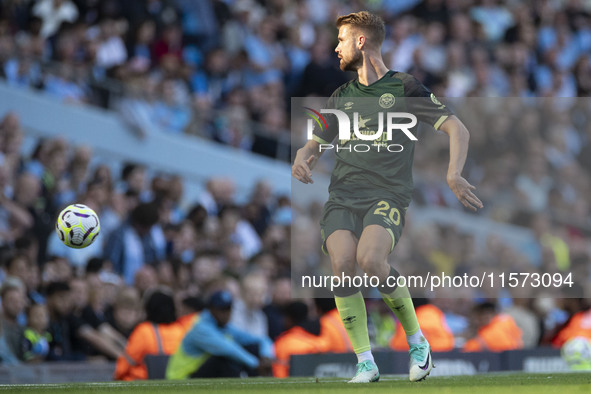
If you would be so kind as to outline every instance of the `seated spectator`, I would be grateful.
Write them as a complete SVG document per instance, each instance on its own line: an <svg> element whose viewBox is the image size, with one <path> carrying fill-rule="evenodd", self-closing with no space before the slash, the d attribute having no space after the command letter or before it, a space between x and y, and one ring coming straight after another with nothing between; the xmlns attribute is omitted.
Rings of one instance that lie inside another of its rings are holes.
<svg viewBox="0 0 591 394"><path fill-rule="evenodd" d="M425 337L429 342L432 351L436 352L451 351L454 347L454 337L446 322L445 314L436 306L428 303L427 299L413 299L418 322ZM397 322L395 333L390 342L390 347L395 350L400 351L408 351L409 347L407 342L405 333L401 324Z"/></svg>
<svg viewBox="0 0 591 394"><path fill-rule="evenodd" d="M10 85L16 87L26 88L30 86L38 87L40 84L42 76L41 67L40 63L32 57L32 40L28 37L23 36L20 40L17 41L18 51L18 55L6 61L3 67L7 82Z"/></svg>
<svg viewBox="0 0 591 394"><path fill-rule="evenodd" d="M15 254L11 256L6 260L5 267L5 271L7 278L11 278L18 279L23 286L25 286L33 264L29 261L28 256L21 253L19 254Z"/></svg>
<svg viewBox="0 0 591 394"><path fill-rule="evenodd" d="M205 185L205 190L199 198L199 204L206 210L208 215L212 216L219 215L222 209L227 206L232 206L236 187L233 180L226 178L215 177L208 180Z"/></svg>
<svg viewBox="0 0 591 394"><path fill-rule="evenodd" d="M141 203L131 213L129 221L123 224L111 233L105 245L104 253L104 257L112 262L116 272L122 275L126 284L129 285L133 284L134 279L136 272L146 264L153 263L163 258L165 253L165 240L161 228L158 224L158 211L156 205L149 203Z"/></svg>
<svg viewBox="0 0 591 394"><path fill-rule="evenodd" d="M524 348L527 349L536 347L540 341L541 337L541 329L542 325L539 317L533 311L533 303L536 298L526 298L529 294L529 289L518 287L511 292L513 297L511 306L503 311L511 316L517 325L521 330L524 336L522 336Z"/></svg>
<svg viewBox="0 0 591 394"><path fill-rule="evenodd" d="M168 55L181 59L182 57L182 49L183 45L182 40L182 32L178 25L172 24L165 27L160 38L153 44L152 55L154 63L158 64L162 58Z"/></svg>
<svg viewBox="0 0 591 394"><path fill-rule="evenodd" d="M172 354L177 350L184 334L184 329L176 320L176 313L173 296L162 290L156 290L147 295L147 300L145 304L146 320L138 325L131 334L124 352L117 360L114 379L129 381L143 379L148 379L148 372L145 360L146 355Z"/></svg>
<svg viewBox="0 0 591 394"><path fill-rule="evenodd" d="M44 262L41 274L43 281L41 286L46 286L52 282L69 282L73 277L73 271L67 259L56 256L51 256L48 260ZM74 298L76 302L76 307L80 307L83 306L82 301L87 302L87 292L85 287L80 284L75 288L78 291ZM79 295L84 295L83 299L76 297Z"/></svg>
<svg viewBox="0 0 591 394"><path fill-rule="evenodd" d="M27 230L31 230L34 235L38 238L40 243L43 239L39 230L42 226L42 213L36 205L41 194L41 182L39 177L27 172L22 172L15 180L13 200L15 205L21 213L27 213L26 220L11 219L11 236L16 239L26 234ZM8 209L6 202L2 202L3 209Z"/></svg>
<svg viewBox="0 0 591 394"><path fill-rule="evenodd" d="M128 339L112 326L107 319L106 312L109 306L108 287L109 285L100 281L94 283L84 282L89 288L88 302L83 307L78 315L82 322L90 326L102 335L105 341L109 341L113 347L122 352L126 345ZM109 275L105 271L101 276ZM109 357L114 360L116 358ZM87 353L92 353L92 351Z"/></svg>
<svg viewBox="0 0 591 394"><path fill-rule="evenodd" d="M128 56L124 41L121 36L126 28L126 23L122 24L113 19L108 18L103 20L102 20L98 28L94 32L91 27L91 34L97 35L98 42L98 46L96 54L96 65L106 69L123 64L127 59Z"/></svg>
<svg viewBox="0 0 591 394"><path fill-rule="evenodd" d="M261 240L256 232L250 223L242 218L240 210L237 206L225 206L219 213L222 236L227 241L238 244L240 245L241 251L244 258L248 259L254 256L261 250L262 246Z"/></svg>
<svg viewBox="0 0 591 394"><path fill-rule="evenodd" d="M24 331L21 345L22 347L23 360L30 363L44 361L49 352L49 344L52 339L51 334L47 331L49 327L49 316L47 306L40 304L32 304L27 311L27 315L28 325Z"/></svg>
<svg viewBox="0 0 591 394"><path fill-rule="evenodd" d="M149 198L148 192L145 190L146 178L146 169L143 165L131 162L124 163L120 176L121 176L121 180L116 184L116 191L123 193L132 192L130 195L134 195L138 197L140 202L146 202ZM137 203L132 207L133 208L137 207Z"/></svg>
<svg viewBox="0 0 591 394"><path fill-rule="evenodd" d="M106 310L106 320L109 324L112 327L124 337L128 339L135 327L142 319L141 301L140 299L139 292L134 287L123 287L117 292L114 303Z"/></svg>
<svg viewBox="0 0 591 394"><path fill-rule="evenodd" d="M198 254L192 264L191 268L191 272L193 283L194 283L201 288L204 288L221 276L224 262L220 250L205 250Z"/></svg>
<svg viewBox="0 0 591 394"><path fill-rule="evenodd" d="M90 280L86 280L82 278L75 277L71 277L70 273L68 283L70 290L70 297L72 300L72 306L73 304L72 313L79 317L81 317L84 309L88 306L90 299L90 287L94 286L94 282L95 278L90 277Z"/></svg>
<svg viewBox="0 0 591 394"><path fill-rule="evenodd" d="M106 355L111 358L117 358L120 353L120 349L112 344L112 342L99 332L83 321L73 313L74 306L69 284L65 282L50 282L46 288L47 303L50 319L49 329L52 339L50 343L50 349L48 357L48 361L61 361L84 360L88 356L84 353L88 346L102 354Z"/></svg>
<svg viewBox="0 0 591 394"><path fill-rule="evenodd" d="M155 124L161 127L164 131L182 134L189 123L191 118L190 108L183 102L181 94L177 92L175 81L171 79L167 79L161 83L160 87L161 91L161 100L157 101L153 108L152 117Z"/></svg>
<svg viewBox="0 0 591 394"><path fill-rule="evenodd" d="M327 352L340 353L352 352L352 346L349 338L338 312L334 298L323 298L319 297L314 299L317 310L320 317L320 323L321 327L320 332L320 338L327 342L328 345Z"/></svg>
<svg viewBox="0 0 591 394"><path fill-rule="evenodd" d="M33 226L34 222L34 216L28 211L28 207L17 201L7 197L5 190L5 179L9 177L8 170L7 161L0 152L0 227L0 245L8 244L16 239L20 235Z"/></svg>
<svg viewBox="0 0 591 394"><path fill-rule="evenodd" d="M23 328L18 322L18 317L25 311L26 305L26 299L24 286L20 280L16 278L5 280L0 291L2 310L0 317L1 335L9 350L16 359L22 359L22 354L20 345Z"/></svg>
<svg viewBox="0 0 591 394"><path fill-rule="evenodd" d="M150 68L151 62L151 52L150 48L154 40L156 32L156 25L154 21L149 19L146 19L140 23L137 29L133 32L133 36L130 41L128 50L130 57L130 67L133 69L141 72L146 71Z"/></svg>
<svg viewBox="0 0 591 394"><path fill-rule="evenodd" d="M280 378L284 378L289 376L289 362L292 355L300 354L323 353L329 349L329 344L322 338L307 331L304 327L308 321L308 306L299 300L288 305L285 310L285 327L288 329L275 340L276 356L276 361L273 365L273 376Z"/></svg>
<svg viewBox="0 0 591 394"><path fill-rule="evenodd" d="M291 301L291 296L292 292L291 287L291 279L288 277L280 277L275 280L273 284L272 297L271 302L262 309L267 317L268 323L268 329L270 338L274 340L285 330L282 311Z"/></svg>
<svg viewBox="0 0 591 394"><path fill-rule="evenodd" d="M101 324L105 323L105 311L108 305L106 303L106 296L105 292L106 288L101 280L92 282L84 281L81 282L87 287L88 291L87 301L80 311L80 315L83 320L95 328L98 328ZM73 288L72 284L69 285Z"/></svg>
<svg viewBox="0 0 591 394"><path fill-rule="evenodd" d="M495 304L487 302L474 306L473 313L474 324L477 332L475 337L467 341L463 348L464 351L468 352L487 351L498 352L523 348L522 335L521 331L514 321L513 318L506 314L497 314Z"/></svg>
<svg viewBox="0 0 591 394"><path fill-rule="evenodd" d="M207 308L201 314L199 320L185 336L178 350L171 358L167 368L166 375L167 379L185 379L191 377L239 377L242 373L266 375L269 371L270 361L274 354L272 343L269 338L256 336L240 330L229 323L232 310L233 300L231 294L224 290L213 293L207 304Z"/></svg>
<svg viewBox="0 0 591 394"><path fill-rule="evenodd" d="M156 270L153 266L149 265L145 265L138 270L135 274L134 281L134 287L139 293L142 297L150 290L158 286L158 275Z"/></svg>
<svg viewBox="0 0 591 394"><path fill-rule="evenodd" d="M240 328L254 335L268 337L268 325L267 318L262 309L265 305L265 301L268 289L268 281L266 277L260 274L250 274L242 279L242 299L238 299L234 302L231 319L231 323L235 326Z"/></svg>
<svg viewBox="0 0 591 394"><path fill-rule="evenodd" d="M0 335L0 358L2 362L2 364L7 365L17 365L19 364L19 360L14 354L7 344L6 339L3 335Z"/></svg>
<svg viewBox="0 0 591 394"><path fill-rule="evenodd" d="M48 312L50 317L49 328L49 332L52 338L48 356L48 361L75 360L80 360L84 359L84 355L80 352L74 351L70 335L71 332L77 333L80 323L71 318L73 304L71 299L70 286L65 282L52 282L47 285L46 292Z"/></svg>
<svg viewBox="0 0 591 394"><path fill-rule="evenodd" d="M54 74L49 74L46 76L44 84L46 93L51 96L67 103L76 104L80 104L88 100L85 84L77 83L74 79L74 71L72 65L65 63L60 63Z"/></svg>

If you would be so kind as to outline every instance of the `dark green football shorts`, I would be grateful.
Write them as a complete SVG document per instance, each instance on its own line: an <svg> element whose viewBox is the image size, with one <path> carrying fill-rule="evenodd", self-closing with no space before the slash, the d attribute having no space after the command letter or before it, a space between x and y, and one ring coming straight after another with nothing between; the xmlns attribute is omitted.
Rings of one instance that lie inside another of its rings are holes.
<svg viewBox="0 0 591 394"><path fill-rule="evenodd" d="M320 222L321 230L321 234L323 239L322 250L327 255L326 241L331 234L337 230L349 230L359 239L365 227L373 224L382 226L389 232L392 238L391 252L400 238L404 224L404 220L406 209L401 207L392 200L373 197L355 198L344 198L331 195L329 199L324 206L322 218Z"/></svg>

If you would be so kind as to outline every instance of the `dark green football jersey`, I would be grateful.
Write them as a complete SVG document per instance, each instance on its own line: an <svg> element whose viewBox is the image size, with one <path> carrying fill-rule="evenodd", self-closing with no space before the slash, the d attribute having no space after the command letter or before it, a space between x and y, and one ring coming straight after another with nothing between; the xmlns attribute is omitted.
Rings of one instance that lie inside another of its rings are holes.
<svg viewBox="0 0 591 394"><path fill-rule="evenodd" d="M412 168L415 143L408 134L398 129L394 129L389 141L386 134L388 113L409 113L415 115L418 121L414 127L407 129L417 139L418 122L426 123L437 129L452 113L446 106L442 105L430 91L414 77L405 73L391 71L369 86L364 86L356 79L348 82L337 89L330 98L327 105L328 109L337 109L347 114L350 121L350 139L338 140L339 131L337 116L330 114L323 114L327 127L315 127L313 138L321 144L332 144L336 155L336 163L332 174L329 192L343 197L360 198L375 196L379 198L390 198L405 208L410 204L413 187ZM357 129L361 135L375 135L378 130L383 130L381 137L375 140L364 140L357 137L354 132L354 113L358 113ZM393 123L408 124L412 120L402 117L393 119Z"/></svg>

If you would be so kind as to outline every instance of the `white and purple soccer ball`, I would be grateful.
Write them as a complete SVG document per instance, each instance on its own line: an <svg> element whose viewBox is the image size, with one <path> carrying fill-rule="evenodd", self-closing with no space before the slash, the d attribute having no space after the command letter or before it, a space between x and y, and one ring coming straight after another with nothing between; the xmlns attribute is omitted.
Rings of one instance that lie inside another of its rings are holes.
<svg viewBox="0 0 591 394"><path fill-rule="evenodd" d="M92 244L99 234L100 230L100 223L97 214L90 208L82 204L74 204L65 208L59 215L56 222L56 232L60 240L68 247L79 249L84 248Z"/></svg>
<svg viewBox="0 0 591 394"><path fill-rule="evenodd" d="M582 337L574 337L565 342L561 349L561 355L564 360L572 370L591 371L591 342L588 338Z"/></svg>

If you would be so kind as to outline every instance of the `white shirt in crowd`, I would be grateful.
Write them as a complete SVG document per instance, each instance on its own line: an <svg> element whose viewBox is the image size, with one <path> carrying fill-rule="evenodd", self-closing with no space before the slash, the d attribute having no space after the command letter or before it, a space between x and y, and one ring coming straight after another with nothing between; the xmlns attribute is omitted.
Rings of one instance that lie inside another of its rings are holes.
<svg viewBox="0 0 591 394"><path fill-rule="evenodd" d="M39 0L35 5L33 9L33 14L42 20L42 25L40 35L46 38L52 36L58 31L63 22L67 22L71 23L75 22L78 17L78 10L74 3L69 0L62 1L50 0Z"/></svg>

